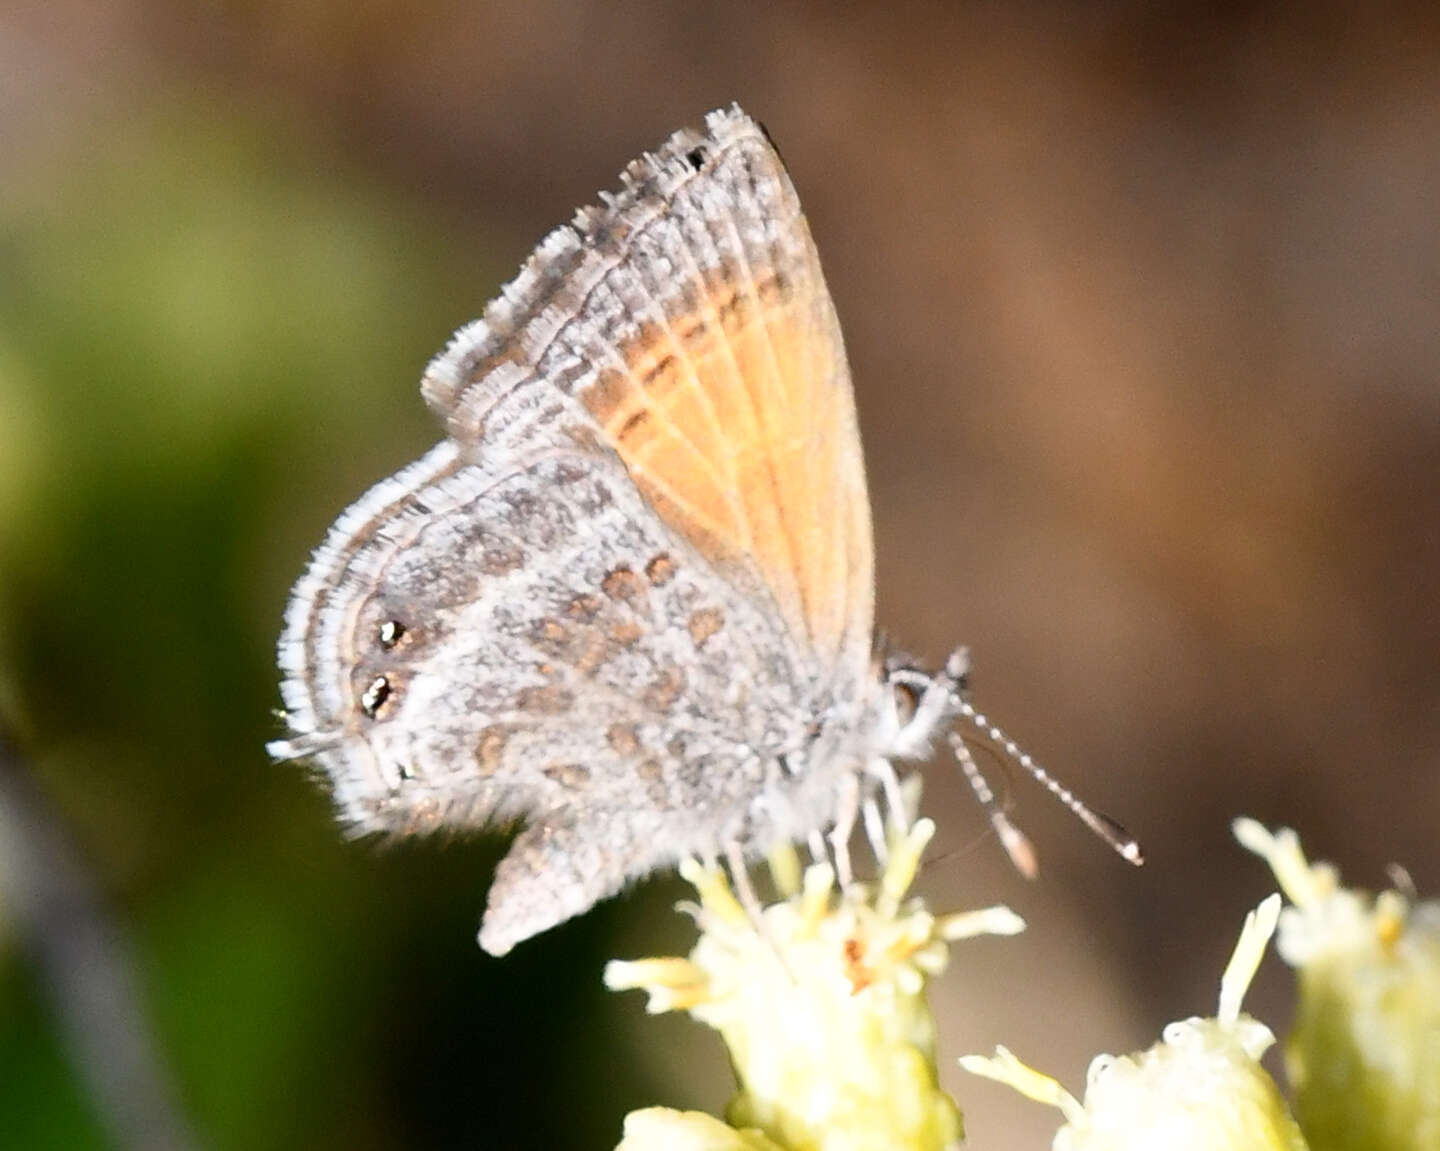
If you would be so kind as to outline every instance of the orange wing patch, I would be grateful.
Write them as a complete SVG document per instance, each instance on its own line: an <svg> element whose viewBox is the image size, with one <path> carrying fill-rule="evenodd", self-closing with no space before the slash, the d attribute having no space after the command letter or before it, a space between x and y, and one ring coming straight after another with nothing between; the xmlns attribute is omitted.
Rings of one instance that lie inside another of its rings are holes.
<svg viewBox="0 0 1440 1151"><path fill-rule="evenodd" d="M799 277L770 270L717 269L706 277L706 294L698 311L643 330L640 337L620 349L626 367L610 369L583 398L642 490L668 523L717 563L747 557L761 570L791 628L822 651L836 654L859 595L868 603L868 587L852 587L852 577L869 584L868 517L848 374L829 302L817 266Z"/></svg>

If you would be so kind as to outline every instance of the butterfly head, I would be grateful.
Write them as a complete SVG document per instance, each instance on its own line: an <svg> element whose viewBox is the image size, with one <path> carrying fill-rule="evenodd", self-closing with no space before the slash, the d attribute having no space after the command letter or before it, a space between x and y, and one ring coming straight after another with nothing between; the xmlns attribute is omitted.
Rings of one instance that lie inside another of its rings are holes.
<svg viewBox="0 0 1440 1151"><path fill-rule="evenodd" d="M887 758L927 758L937 736L943 735L1011 859L1022 873L1033 878L1037 868L1034 852L1027 838L1011 823L1001 801L994 794L970 751L970 742L999 753L1031 776L1128 862L1138 865L1144 861L1140 846L1122 825L1078 798L973 705L968 694L969 650L962 647L953 652L942 669L931 673L900 653L887 654L880 665L881 697L877 754Z"/></svg>

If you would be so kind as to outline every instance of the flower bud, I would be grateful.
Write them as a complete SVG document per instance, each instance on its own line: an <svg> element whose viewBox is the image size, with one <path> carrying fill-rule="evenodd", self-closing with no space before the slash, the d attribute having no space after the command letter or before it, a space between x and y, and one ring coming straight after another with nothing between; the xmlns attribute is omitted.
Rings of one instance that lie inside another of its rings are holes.
<svg viewBox="0 0 1440 1151"><path fill-rule="evenodd" d="M1193 1018L1168 1025L1160 1042L1143 1052L1127 1056L1098 1056L1090 1065L1083 1104L1053 1079L1024 1065L1002 1046L994 1057L966 1056L960 1064L969 1071L1005 1082L1032 1098L1059 1107L1067 1120L1053 1140L1053 1151L1302 1151L1307 1147L1274 1082L1258 1061L1275 1039L1267 1026L1240 1012L1240 1005L1275 927L1281 898L1274 894L1250 914L1222 981L1219 1008L1216 1018Z"/></svg>
<svg viewBox="0 0 1440 1151"><path fill-rule="evenodd" d="M1267 861L1293 904L1280 917L1277 950L1299 972L1299 1000L1294 1029L1285 1043L1286 1066L1295 1094L1295 1111L1309 1141L1317 1151L1432 1151L1440 1148L1440 903L1416 903L1408 891L1390 890L1373 897L1362 891L1342 888L1333 865L1308 863L1295 832L1285 828L1273 833L1253 820L1236 820L1234 830L1241 843Z"/></svg>

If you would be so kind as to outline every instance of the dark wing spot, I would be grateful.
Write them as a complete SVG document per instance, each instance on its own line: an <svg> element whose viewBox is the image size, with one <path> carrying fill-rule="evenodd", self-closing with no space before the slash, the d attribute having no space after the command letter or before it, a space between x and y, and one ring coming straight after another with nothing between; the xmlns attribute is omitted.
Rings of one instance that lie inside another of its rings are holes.
<svg viewBox="0 0 1440 1151"><path fill-rule="evenodd" d="M752 298L747 294L736 291L724 302L717 305L716 314L723 331L729 334L734 335L748 324L753 307ZM757 294L762 302L768 302L764 293L764 282L757 286Z"/></svg>
<svg viewBox="0 0 1440 1151"><path fill-rule="evenodd" d="M722 628L724 620L723 614L716 608L705 608L693 612L688 619L688 630L697 648L701 647Z"/></svg>
<svg viewBox="0 0 1440 1151"><path fill-rule="evenodd" d="M687 153L685 159L694 171L698 172L702 169L706 159L706 155L705 150L701 147L696 147Z"/></svg>
<svg viewBox="0 0 1440 1151"><path fill-rule="evenodd" d="M361 708L365 715L372 719L376 718L379 711L391 696L392 688L389 679L384 675L378 675L370 684L361 695L360 700Z"/></svg>
<svg viewBox="0 0 1440 1151"><path fill-rule="evenodd" d="M694 351L709 338L709 327L705 320L700 319L681 329L678 334L682 346L688 351Z"/></svg>
<svg viewBox="0 0 1440 1151"><path fill-rule="evenodd" d="M582 497L582 507L591 514L597 513L611 506L615 500L609 486L597 479L592 481L592 483L586 495Z"/></svg>
<svg viewBox="0 0 1440 1151"><path fill-rule="evenodd" d="M607 732L607 741L610 747L618 754L622 756L632 756L639 750L640 744L637 730L634 724L617 724L611 726Z"/></svg>
<svg viewBox="0 0 1440 1151"><path fill-rule="evenodd" d="M607 422L619 412L629 397L632 389L632 383L628 374L614 369L603 371L583 394L584 406L602 423Z"/></svg>
<svg viewBox="0 0 1440 1151"><path fill-rule="evenodd" d="M647 371L640 382L642 388L650 391L653 399L655 393L654 385L656 380L673 370L677 358L672 354L665 356Z"/></svg>
<svg viewBox="0 0 1440 1151"><path fill-rule="evenodd" d="M645 571L647 577L653 586L663 586L673 579L677 569L677 565L667 553L659 553L650 560L646 566Z"/></svg>
<svg viewBox="0 0 1440 1151"><path fill-rule="evenodd" d="M686 687L686 677L680 669L672 667L665 670L649 685L644 694L644 703L654 711L667 712L672 708Z"/></svg>
<svg viewBox="0 0 1440 1151"><path fill-rule="evenodd" d="M618 431L616 438L623 441L631 432L644 424L650 417L650 412L645 409L639 409L627 418Z"/></svg>
<svg viewBox="0 0 1440 1151"><path fill-rule="evenodd" d="M633 621L626 620L618 623L611 629L611 638L617 646L628 649L634 646L643 636L644 630L639 624Z"/></svg>
<svg viewBox="0 0 1440 1151"><path fill-rule="evenodd" d="M636 573L625 567L617 567L604 577L601 587L605 595L614 600L633 603L645 595L644 583Z"/></svg>

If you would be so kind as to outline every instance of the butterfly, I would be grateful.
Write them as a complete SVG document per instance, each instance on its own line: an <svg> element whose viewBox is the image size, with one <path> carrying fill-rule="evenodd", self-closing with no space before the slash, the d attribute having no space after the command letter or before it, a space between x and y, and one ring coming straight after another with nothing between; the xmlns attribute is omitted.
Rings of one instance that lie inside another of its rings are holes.
<svg viewBox="0 0 1440 1151"><path fill-rule="evenodd" d="M903 814L893 761L924 757L944 732L969 772L974 765L953 726L962 715L989 729L965 699L963 651L932 672L876 644L870 508L850 376L837 317L808 225L783 162L761 125L733 106L628 165L617 190L549 234L481 318L460 329L424 373L422 393L446 435L419 460L374 486L339 517L293 590L278 651L288 736L268 748L277 759L313 758L329 779L340 820L355 832L399 835L517 821L523 824L491 887L479 943L495 955L584 910L632 880L689 856L726 859L743 884L745 862L784 840L831 852L848 880L847 842L858 815ZM990 796L991 819L1018 859L1028 849Z"/></svg>

